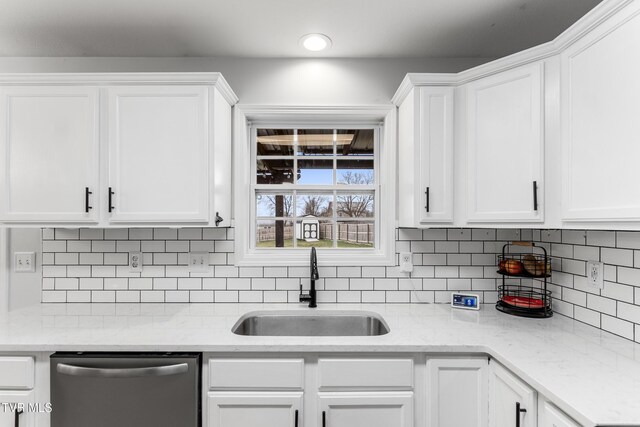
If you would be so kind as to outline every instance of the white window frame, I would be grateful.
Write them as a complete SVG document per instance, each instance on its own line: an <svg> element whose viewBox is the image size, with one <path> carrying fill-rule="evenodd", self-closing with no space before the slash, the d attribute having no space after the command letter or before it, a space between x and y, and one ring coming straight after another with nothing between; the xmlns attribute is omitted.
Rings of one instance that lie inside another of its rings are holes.
<svg viewBox="0 0 640 427"><path fill-rule="evenodd" d="M321 266L395 266L395 213L396 153L396 109L392 106L336 107L301 107L255 106L238 104L234 109L234 186L235 266L292 266L309 265L309 252L298 248L255 248L255 197L252 184L255 173L254 140L251 128L338 128L342 129L357 128L374 128L378 133L377 153L375 153L376 195L376 247L359 249L349 248L318 248L318 261ZM285 191L278 186L274 186L274 192Z"/></svg>

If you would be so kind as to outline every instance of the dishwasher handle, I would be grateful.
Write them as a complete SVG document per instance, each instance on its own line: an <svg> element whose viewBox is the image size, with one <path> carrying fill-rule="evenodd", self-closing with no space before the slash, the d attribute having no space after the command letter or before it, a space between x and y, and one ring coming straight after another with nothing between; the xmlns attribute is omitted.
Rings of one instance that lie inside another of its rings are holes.
<svg viewBox="0 0 640 427"><path fill-rule="evenodd" d="M115 378L125 378L148 377L168 376L182 374L188 372L188 364L184 363L162 366L135 368L99 368L75 366L63 363L59 363L56 367L57 372L64 375L88 377Z"/></svg>

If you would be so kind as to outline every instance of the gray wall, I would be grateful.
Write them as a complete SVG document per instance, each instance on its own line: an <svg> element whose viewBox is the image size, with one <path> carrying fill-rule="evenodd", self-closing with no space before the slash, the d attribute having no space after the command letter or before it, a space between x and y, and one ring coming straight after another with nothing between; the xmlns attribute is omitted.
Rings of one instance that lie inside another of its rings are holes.
<svg viewBox="0 0 640 427"><path fill-rule="evenodd" d="M406 74L412 72L459 72L490 61L490 58L427 58L405 59L270 59L248 58L103 58L0 58L0 73L29 72L221 72L244 104L299 105L309 104L316 105L369 104L388 103Z"/></svg>

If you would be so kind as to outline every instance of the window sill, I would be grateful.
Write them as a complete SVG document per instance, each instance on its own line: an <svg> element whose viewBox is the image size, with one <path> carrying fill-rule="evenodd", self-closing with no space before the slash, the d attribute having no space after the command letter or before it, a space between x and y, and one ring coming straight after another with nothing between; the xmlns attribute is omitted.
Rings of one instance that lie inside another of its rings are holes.
<svg viewBox="0 0 640 427"><path fill-rule="evenodd" d="M380 251L374 250L368 250L366 251L354 250L326 249L318 248L317 251L318 265L322 266L392 266L396 265L395 253L386 254ZM235 266L309 266L310 250L300 249L291 250L283 249L276 249L274 250L256 250L241 254L236 251L235 258Z"/></svg>

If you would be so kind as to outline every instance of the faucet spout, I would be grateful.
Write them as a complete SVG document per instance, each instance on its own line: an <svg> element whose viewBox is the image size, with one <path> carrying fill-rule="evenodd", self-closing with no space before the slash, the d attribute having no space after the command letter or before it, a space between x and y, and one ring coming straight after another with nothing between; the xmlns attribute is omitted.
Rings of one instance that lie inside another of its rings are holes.
<svg viewBox="0 0 640 427"><path fill-rule="evenodd" d="M300 302L309 302L309 307L313 308L317 307L317 294L316 290L315 283L319 278L317 263L317 258L315 246L311 248L310 265L310 289L308 294L302 294L302 285L300 285L301 290L300 297Z"/></svg>
<svg viewBox="0 0 640 427"><path fill-rule="evenodd" d="M317 263L317 258L315 246L311 248L310 267L310 279L314 280L318 280L319 278Z"/></svg>

